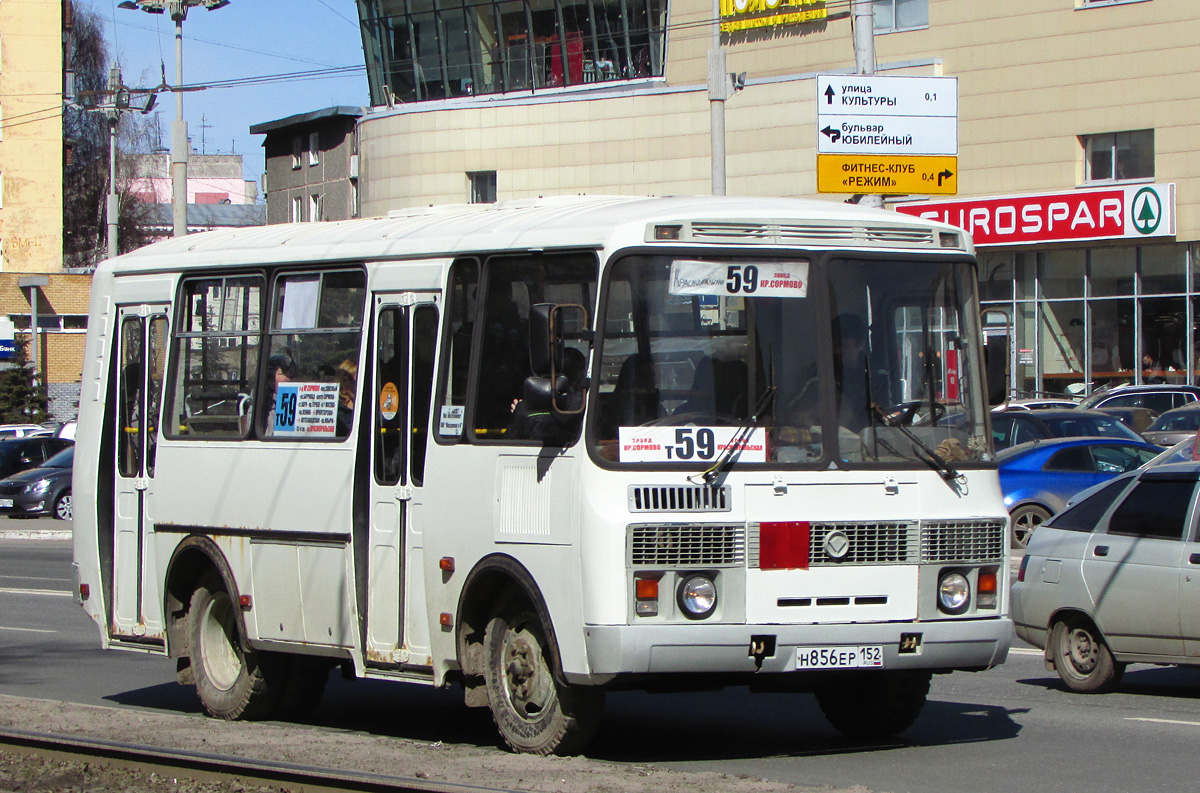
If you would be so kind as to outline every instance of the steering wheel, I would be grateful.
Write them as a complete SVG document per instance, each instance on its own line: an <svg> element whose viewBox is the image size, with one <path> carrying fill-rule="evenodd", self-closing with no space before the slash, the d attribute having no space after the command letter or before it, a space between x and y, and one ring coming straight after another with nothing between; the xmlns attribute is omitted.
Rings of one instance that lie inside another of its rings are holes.
<svg viewBox="0 0 1200 793"><path fill-rule="evenodd" d="M946 415L947 411L946 406L940 403L928 400L907 402L894 406L885 413L888 423L893 426L911 426L918 412L927 405L931 406L931 412L925 423L934 424Z"/></svg>

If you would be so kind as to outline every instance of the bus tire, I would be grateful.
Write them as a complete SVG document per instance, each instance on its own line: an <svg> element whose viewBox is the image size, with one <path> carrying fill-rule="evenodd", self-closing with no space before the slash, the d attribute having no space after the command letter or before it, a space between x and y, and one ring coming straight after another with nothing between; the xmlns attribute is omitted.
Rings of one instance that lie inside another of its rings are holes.
<svg viewBox="0 0 1200 793"><path fill-rule="evenodd" d="M281 693L281 678L278 659L242 647L235 611L236 607L219 576L211 573L203 579L192 595L189 613L191 667L197 692L206 712L212 717L225 720L249 720L265 718L274 711Z"/></svg>
<svg viewBox="0 0 1200 793"><path fill-rule="evenodd" d="M294 655L287 658L287 668L277 714L281 719L301 719L306 717L318 706L325 690L332 664L326 659L312 656Z"/></svg>
<svg viewBox="0 0 1200 793"><path fill-rule="evenodd" d="M853 739L874 740L891 737L912 725L922 710L928 694L932 673L927 671L895 671L891 672L867 672L841 676L830 681L831 685L819 689L816 696L820 707L829 722L842 734Z"/></svg>
<svg viewBox="0 0 1200 793"><path fill-rule="evenodd" d="M578 753L593 736L599 724L603 706L603 691L588 687L565 685L556 681L549 655L545 628L532 608L522 604L503 611L488 623L485 636L485 676L490 708L497 728L508 747L515 752L546 756L550 754L567 755Z"/></svg>

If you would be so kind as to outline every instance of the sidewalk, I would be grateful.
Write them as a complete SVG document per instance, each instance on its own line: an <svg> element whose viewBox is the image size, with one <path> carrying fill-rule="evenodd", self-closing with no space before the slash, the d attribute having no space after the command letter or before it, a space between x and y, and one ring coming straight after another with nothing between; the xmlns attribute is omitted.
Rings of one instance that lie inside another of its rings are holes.
<svg viewBox="0 0 1200 793"><path fill-rule="evenodd" d="M73 522L59 520L49 517L16 519L5 517L0 517L0 540L24 539L41 540L55 540L70 541L73 536Z"/></svg>

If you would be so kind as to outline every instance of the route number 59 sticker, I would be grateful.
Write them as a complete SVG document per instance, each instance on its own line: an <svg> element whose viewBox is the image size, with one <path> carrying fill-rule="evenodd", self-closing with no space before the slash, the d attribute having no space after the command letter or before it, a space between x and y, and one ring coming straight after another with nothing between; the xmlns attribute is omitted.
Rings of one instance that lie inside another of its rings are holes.
<svg viewBox="0 0 1200 793"><path fill-rule="evenodd" d="M807 294L809 264L805 261L751 262L718 262L687 260L677 260L672 265L669 292L673 295L692 295L789 298L804 298Z"/></svg>

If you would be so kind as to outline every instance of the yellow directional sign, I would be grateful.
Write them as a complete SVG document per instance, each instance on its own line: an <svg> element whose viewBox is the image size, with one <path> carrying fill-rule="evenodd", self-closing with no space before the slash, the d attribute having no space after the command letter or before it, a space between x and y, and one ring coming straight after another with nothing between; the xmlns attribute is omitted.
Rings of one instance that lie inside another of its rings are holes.
<svg viewBox="0 0 1200 793"><path fill-rule="evenodd" d="M921 194L956 195L958 173L957 156L908 156L817 154L817 192L828 193L897 194Z"/></svg>

